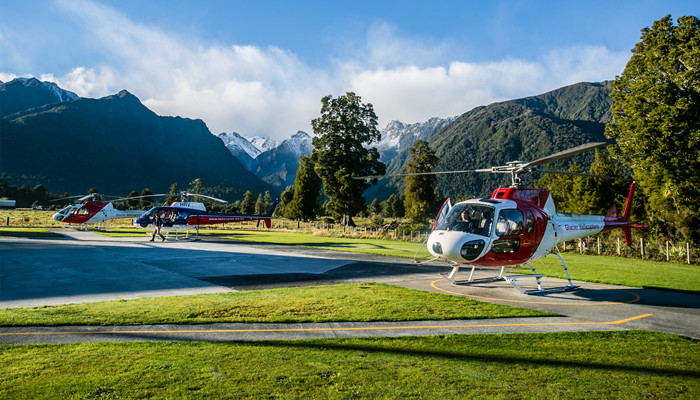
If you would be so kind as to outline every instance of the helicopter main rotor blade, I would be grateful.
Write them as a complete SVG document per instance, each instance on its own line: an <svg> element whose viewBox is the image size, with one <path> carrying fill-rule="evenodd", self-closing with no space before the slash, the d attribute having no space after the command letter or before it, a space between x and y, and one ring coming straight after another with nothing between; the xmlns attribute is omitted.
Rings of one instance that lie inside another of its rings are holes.
<svg viewBox="0 0 700 400"><path fill-rule="evenodd" d="M180 192L185 196L196 196L200 197L219 202L225 204L229 203L228 202L224 200L209 196L194 193L186 192Z"/></svg>
<svg viewBox="0 0 700 400"><path fill-rule="evenodd" d="M493 172L491 168L487 169L466 170L454 171L439 171L419 173L390 174L389 175L373 176L353 176L352 179L364 180L381 179L385 178L398 177L417 176L430 175L453 174L464 173L489 172Z"/></svg>
<svg viewBox="0 0 700 400"><path fill-rule="evenodd" d="M526 168L549 163L563 158L569 157L576 154L598 148L613 144L608 142L592 142L594 143L589 143L562 151L540 159L530 162L524 164L515 172L521 172Z"/></svg>
<svg viewBox="0 0 700 400"><path fill-rule="evenodd" d="M632 179L612 176L594 175L596 174L581 173L565 171L559 171L543 169L533 169L532 172L541 172L557 174L563 175L580 176L597 178L614 180L635 181Z"/></svg>

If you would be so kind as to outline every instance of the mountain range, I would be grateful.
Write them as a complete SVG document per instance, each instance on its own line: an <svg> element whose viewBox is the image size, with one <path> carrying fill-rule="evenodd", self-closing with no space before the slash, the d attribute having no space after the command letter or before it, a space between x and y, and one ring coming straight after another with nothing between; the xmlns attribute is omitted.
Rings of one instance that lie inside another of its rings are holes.
<svg viewBox="0 0 700 400"><path fill-rule="evenodd" d="M298 159L302 156L311 154L313 147L311 137L303 131L299 131L288 139L278 142L258 137L249 140L235 132L229 133L222 133L218 135L232 154L250 171L258 177L276 188L279 193L289 185L293 185L299 165Z"/></svg>
<svg viewBox="0 0 700 400"><path fill-rule="evenodd" d="M155 192L167 191L173 182L183 189L195 178L201 178L206 187L219 187L230 199L241 198L244 190L281 192L287 186L293 184L300 156L311 154L311 136L301 131L280 142L258 137L249 139L235 132L212 135L202 120L157 116L126 90L100 99L82 98L51 83L30 79L17 79L0 85L0 180L12 185L41 183L54 192L83 193L93 186L105 192L119 194L148 187ZM382 140L371 145L378 148L381 160L387 164L387 173L402 173L410 148L416 140L426 140L439 158L438 170L457 170L489 167L516 160L532 160L588 142L604 140L604 125L611 120L610 82L580 83L535 96L478 107L452 118L432 118L424 122L412 124L392 121L381 130ZM488 196L495 187L510 184L507 177L484 174L446 175L439 177L440 191L447 196ZM365 198L383 200L393 193L403 194L404 178L383 179L365 193ZM586 166L592 161L593 154L584 154L559 163L563 169L570 160Z"/></svg>
<svg viewBox="0 0 700 400"><path fill-rule="evenodd" d="M496 103L474 108L439 128L427 141L439 160L436 171L443 171L488 168L501 165L511 161L533 161L551 154L589 142L607 141L604 135L605 124L611 121L610 82L596 83L578 83L535 96ZM443 196L487 197L497 187L511 185L509 176L484 173L440 175L437 181ZM403 193L405 185L404 178L379 180L379 185L370 188L365 194L366 198L386 199L391 193ZM566 170L570 161L586 167L593 163L594 153L585 153L554 163L551 167ZM403 151L387 162L387 174L406 172L403 167L409 152ZM526 179L525 184L533 185L539 176L533 176Z"/></svg>
<svg viewBox="0 0 700 400"><path fill-rule="evenodd" d="M97 99L80 98L69 92L57 90L54 84L32 80L14 80L0 85L0 105L3 117L0 121L0 180L12 185L33 185L41 183L50 191L57 193L83 193L94 187L105 193L122 195L146 187L157 193L167 192L172 184L177 182L179 189L186 189L191 181L201 177L205 187L218 187L218 194L228 199L241 198L246 189L258 193L274 189L251 173L229 152L220 140L210 133L203 121L177 117L158 116L142 104L135 96L124 90L117 94ZM21 111L19 105L29 107Z"/></svg>

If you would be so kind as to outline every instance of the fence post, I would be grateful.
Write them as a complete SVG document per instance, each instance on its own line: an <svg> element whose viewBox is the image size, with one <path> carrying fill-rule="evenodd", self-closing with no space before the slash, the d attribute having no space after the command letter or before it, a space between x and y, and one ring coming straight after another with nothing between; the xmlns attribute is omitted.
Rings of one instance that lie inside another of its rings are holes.
<svg viewBox="0 0 700 400"><path fill-rule="evenodd" d="M600 237L597 237L597 243L598 251L598 255L602 254L601 253L601 248Z"/></svg>
<svg viewBox="0 0 700 400"><path fill-rule="evenodd" d="M617 241L617 252L618 256L621 255L620 239L618 236Z"/></svg>
<svg viewBox="0 0 700 400"><path fill-rule="evenodd" d="M644 242L643 238L640 238L640 242L641 246L640 246L641 248L640 249L642 259L644 256Z"/></svg>
<svg viewBox="0 0 700 400"><path fill-rule="evenodd" d="M670 242L666 241L666 257L668 263L669 260L669 243Z"/></svg>
<svg viewBox="0 0 700 400"><path fill-rule="evenodd" d="M690 264L690 253L689 242L686 243L687 257L687 263Z"/></svg>

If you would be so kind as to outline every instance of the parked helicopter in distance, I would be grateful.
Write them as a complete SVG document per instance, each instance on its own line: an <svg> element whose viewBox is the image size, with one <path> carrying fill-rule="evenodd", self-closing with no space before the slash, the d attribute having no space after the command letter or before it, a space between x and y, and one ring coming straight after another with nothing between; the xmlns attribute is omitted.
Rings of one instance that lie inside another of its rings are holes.
<svg viewBox="0 0 700 400"><path fill-rule="evenodd" d="M56 221L71 224L76 224L86 226L93 223L101 224L103 229L105 221L113 219L130 218L136 218L146 212L145 210L120 210L115 208L112 203L113 201L124 200L127 198L116 199L108 202L103 200L103 196L98 194L89 194L78 199L79 204L70 205L53 214L52 218Z"/></svg>
<svg viewBox="0 0 700 400"><path fill-rule="evenodd" d="M176 201L167 206L160 206L154 207L143 213L134 221L134 225L144 228L154 229L155 218L156 214L160 215L163 222L162 229L166 231L184 231L195 230L196 234L195 240L199 239L199 227L203 225L209 225L247 221L257 221L259 225L262 220L267 228L271 228L271 223L272 215L278 203L276 200L265 214L258 215L252 214L223 213L207 211L205 206L202 202L182 201ZM187 197L199 197L223 203L227 201L208 196L186 192L181 192L180 195L183 199Z"/></svg>
<svg viewBox="0 0 700 400"><path fill-rule="evenodd" d="M582 152L605 146L611 143L589 143L531 162L513 161L504 166L473 170L387 175L383 177L398 176L487 172L511 174L512 187L496 189L490 198L466 200L452 205L449 198L444 202L434 222L432 231L427 239L427 249L435 258L429 261L440 259L451 263L454 269L444 277L453 284L471 284L504 280L525 294L540 294L574 289L578 287L572 283L566 264L561 256L553 251L559 243L596 234L604 230L619 228L623 229L626 244L630 245L630 229L645 227L630 221L630 217L635 186L632 182L622 217L617 216L615 206L611 208L605 216L572 214L558 212L548 189L524 189L519 175L531 172L541 172L587 176L610 179L622 178L541 169L535 167ZM553 253L560 259L568 280L567 286L545 289L541 283L541 276L530 263ZM526 264L532 271L534 275L505 275L505 268ZM498 276L474 279L475 268L501 268ZM536 278L537 290L525 290L518 285L517 280L523 278ZM468 279L459 281L454 277L462 266L471 267L471 272ZM375 179L379 177L367 176L356 179Z"/></svg>

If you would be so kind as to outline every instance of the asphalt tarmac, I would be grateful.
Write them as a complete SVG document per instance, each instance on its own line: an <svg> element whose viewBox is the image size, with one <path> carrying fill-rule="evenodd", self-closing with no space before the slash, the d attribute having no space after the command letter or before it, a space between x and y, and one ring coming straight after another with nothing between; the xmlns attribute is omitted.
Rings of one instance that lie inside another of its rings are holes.
<svg viewBox="0 0 700 400"><path fill-rule="evenodd" d="M700 338L700 295L576 282L582 287L572 291L532 296L524 295L504 281L473 285L453 285L439 275L452 269L442 262L419 266L406 259L279 245L242 243L228 240L206 238L200 241L182 241L150 242L147 237L111 238L91 232L61 229L66 239L0 238L0 308L26 307L98 301L282 287L359 282L378 282L557 313L556 317L498 319L494 320L300 324L229 324L92 327L76 326L50 327L0 327L0 344L93 342L102 341L185 340L189 341L264 340L340 337L399 336L487 333L644 329ZM543 287L563 286L563 281L544 277ZM534 279L524 279L518 282L526 288L534 288ZM478 278L493 271L477 271ZM569 265L570 271L575 279L575 265ZM465 278L470 271L466 270L457 277Z"/></svg>

